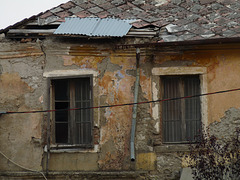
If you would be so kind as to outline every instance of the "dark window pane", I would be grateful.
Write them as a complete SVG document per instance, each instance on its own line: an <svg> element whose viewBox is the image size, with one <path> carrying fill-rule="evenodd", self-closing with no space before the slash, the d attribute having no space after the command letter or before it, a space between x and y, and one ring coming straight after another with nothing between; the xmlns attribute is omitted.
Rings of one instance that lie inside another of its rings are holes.
<svg viewBox="0 0 240 180"><path fill-rule="evenodd" d="M92 140L91 133L91 126L92 128L91 122L85 122L81 123L76 123L76 142L80 144L90 144Z"/></svg>
<svg viewBox="0 0 240 180"><path fill-rule="evenodd" d="M75 81L76 95L75 100L78 101L89 100L90 98L90 78L82 78L80 79L76 79Z"/></svg>
<svg viewBox="0 0 240 180"><path fill-rule="evenodd" d="M67 111L56 111L55 114L55 121L58 122L68 122L68 115L69 111L65 110ZM55 109L69 109L69 103L67 102L55 102Z"/></svg>
<svg viewBox="0 0 240 180"><path fill-rule="evenodd" d="M200 131L201 118L201 114L200 97L196 97L192 98L188 98L179 100L167 101L163 102L162 114L163 120L163 142L179 142L189 140L193 140L194 136L198 134ZM200 81L198 75L194 76L166 76L162 78L163 88L163 99L195 95L200 94Z"/></svg>
<svg viewBox="0 0 240 180"><path fill-rule="evenodd" d="M55 89L55 100L69 100L68 82L68 80L64 79L60 80L56 80L54 81Z"/></svg>
<svg viewBox="0 0 240 180"><path fill-rule="evenodd" d="M56 137L56 143L68 143L68 123L56 123L56 135L55 133Z"/></svg>
<svg viewBox="0 0 240 180"><path fill-rule="evenodd" d="M89 122L90 120L90 111L92 110L88 109L83 109L81 110L77 110L76 113L76 122ZM76 102L77 107L82 108L86 108L90 107L90 102Z"/></svg>
<svg viewBox="0 0 240 180"><path fill-rule="evenodd" d="M185 105L186 129L186 139L189 140L194 141L194 137L198 134L200 133L201 123L201 114L200 101L200 97L196 97L192 98L189 98L184 101L186 101ZM198 76L192 76L184 79L185 81L185 96L197 95L200 94L200 81Z"/></svg>
<svg viewBox="0 0 240 180"><path fill-rule="evenodd" d="M167 142L172 142L181 141L182 137L181 124L181 100L173 100L171 101L164 101L163 104L163 125L164 141ZM180 97L181 96L180 91L180 77L170 76L163 79L164 93L163 99L164 97L164 99Z"/></svg>
<svg viewBox="0 0 240 180"><path fill-rule="evenodd" d="M78 142L80 144L90 144L91 142L91 126L92 128L91 121L91 110L89 109L83 109L75 112L76 126L76 142ZM91 107L90 92L91 94L90 87L90 78L80 78L82 79L77 79L75 82L75 92L76 96L75 99L76 103L76 107L81 108L86 108Z"/></svg>
<svg viewBox="0 0 240 180"><path fill-rule="evenodd" d="M68 143L88 145L92 142L92 118L90 109L81 109L83 110L65 111L55 111L55 128L56 143ZM82 108L86 108L91 107L92 103L91 96L91 80L89 77L83 78L66 79L58 80L53 80L53 83L55 91L55 109L63 109Z"/></svg>

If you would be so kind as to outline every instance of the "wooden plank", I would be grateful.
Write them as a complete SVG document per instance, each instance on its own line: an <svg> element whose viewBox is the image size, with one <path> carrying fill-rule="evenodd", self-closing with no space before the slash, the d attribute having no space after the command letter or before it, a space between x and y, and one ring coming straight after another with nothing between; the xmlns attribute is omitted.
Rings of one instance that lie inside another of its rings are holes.
<svg viewBox="0 0 240 180"><path fill-rule="evenodd" d="M138 32L139 31L133 32L130 31L126 34L129 35L156 35L156 32L142 32L144 31Z"/></svg>
<svg viewBox="0 0 240 180"><path fill-rule="evenodd" d="M51 124L51 130L52 134L51 137L52 141L51 142L55 144L56 142L55 127L56 129L55 120L55 112L54 112L52 113L51 114L50 120ZM50 83L50 99L51 109L55 109L55 88L54 83L53 85L51 81Z"/></svg>
<svg viewBox="0 0 240 180"><path fill-rule="evenodd" d="M156 32L156 30L148 29L130 29L129 32Z"/></svg>
<svg viewBox="0 0 240 180"><path fill-rule="evenodd" d="M72 144L76 144L76 136L75 138L76 133L74 132L76 132L75 123L76 125L75 120L75 111L73 110L71 111L70 111L69 128L69 142ZM74 80L69 80L69 84L70 98L70 109L75 108L75 85Z"/></svg>
<svg viewBox="0 0 240 180"><path fill-rule="evenodd" d="M38 22L34 21L36 22L31 22L26 24L26 25L33 26L40 26ZM60 22L55 22L47 24L47 26L50 25L59 25L62 23Z"/></svg>
<svg viewBox="0 0 240 180"><path fill-rule="evenodd" d="M185 117L186 119L185 113L186 115L185 106L185 99L181 99L181 124L182 134L181 141L186 141L186 122ZM180 97L184 97L184 82L182 78L181 78L179 82Z"/></svg>
<svg viewBox="0 0 240 180"><path fill-rule="evenodd" d="M56 29L10 29L8 32L8 34L29 34L27 33L32 34L30 33L37 34L52 34L54 33Z"/></svg>

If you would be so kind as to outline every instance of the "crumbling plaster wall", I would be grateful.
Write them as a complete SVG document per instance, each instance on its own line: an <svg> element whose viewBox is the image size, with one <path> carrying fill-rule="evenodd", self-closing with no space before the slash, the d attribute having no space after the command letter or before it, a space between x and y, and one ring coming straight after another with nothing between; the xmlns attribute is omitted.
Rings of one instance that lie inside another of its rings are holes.
<svg viewBox="0 0 240 180"><path fill-rule="evenodd" d="M25 44L21 44L17 42L2 42L0 45L0 65L1 69L0 76L0 111L19 111L42 110L42 100L44 89L42 74L43 70L42 68L43 54L38 44L33 43ZM41 170L42 152L41 142L42 138L41 127L43 119L42 114L10 114L0 116L0 142L1 146L0 151L15 162L23 166L37 170ZM0 171L10 171L23 170L15 165L14 165L1 155L0 156Z"/></svg>
<svg viewBox="0 0 240 180"><path fill-rule="evenodd" d="M172 55L158 56L156 55L155 59L156 67L176 67L180 66L193 67L207 67L207 79L206 77L207 85L207 91L212 92L236 88L240 87L240 81L239 76L240 64L238 52L237 50L231 50L232 45L227 48L230 50L215 50L217 49L209 50L187 51L182 54L176 55ZM236 95L239 92L232 92L216 95L208 96L208 113L209 117L208 122L209 124L213 122L218 121L224 116L224 112L228 110L231 107L239 107L239 103L240 97ZM221 46L217 47L221 49Z"/></svg>
<svg viewBox="0 0 240 180"><path fill-rule="evenodd" d="M206 50L187 51L178 54L161 56L161 54L155 56L154 63L155 63L154 67L205 67L207 71L206 76L207 92L212 92L225 90L239 88L240 84L239 74L240 66L238 51L229 46L229 47L224 50L216 50L217 48ZM207 96L207 111L208 115L207 124L211 126L211 133L223 136L228 136L229 132L225 129L233 129L239 126L237 117L238 111L234 109L229 109L232 107L239 108L239 102L240 98L238 91L226 93ZM161 135L161 126L158 126L158 121L156 121L154 126L157 133L158 127L160 130L159 135L155 137L155 151L157 154L157 171L160 173L154 178L169 179L173 179L178 178L180 174L176 171L180 171L182 166L181 161L182 154L187 151L187 147L176 145L165 145L160 143ZM158 90L159 87L159 78L153 77L153 83ZM168 159L169 163L161 163L164 158ZM226 117L223 116L226 111ZM221 46L217 47L221 49ZM159 110L161 107L160 103ZM207 47L203 49L208 49ZM221 127L225 126L225 128ZM154 118L154 111L153 116Z"/></svg>
<svg viewBox="0 0 240 180"><path fill-rule="evenodd" d="M135 66L135 53L125 54L113 50L111 42L99 44L94 43L86 43L84 40L76 42L65 42L58 43L55 41L49 40L44 42L44 46L46 50L46 57L47 61L44 74L45 73L58 70L60 72L65 72L75 70L79 73L94 72L94 106L98 106L119 104L128 103L133 101L133 95L132 88L134 84L135 78L132 74L128 74ZM92 157L97 157L92 165L92 170L96 170L96 163L99 169L104 170L129 170L130 165L129 150L131 119L132 106L122 106L122 107L95 109L94 112L94 124L95 128L100 130L99 136L97 141L95 140L98 146L97 152L87 152L83 151L78 153L78 155L85 156L90 153L93 153ZM57 161L49 159L50 160L50 168ZM68 163L62 163L62 168L70 168L64 165Z"/></svg>
<svg viewBox="0 0 240 180"><path fill-rule="evenodd" d="M120 104L133 102L135 75L135 49L119 50L113 49L114 41L89 41L84 40L72 41L49 39L32 43L6 42L0 44L1 49L0 56L0 100L1 109L9 111L41 110L47 108L47 79L42 75L53 72L64 73L70 72L85 73L94 73L94 106ZM93 171L102 170L106 171L117 170L148 170L152 172L149 178L173 179L179 176L179 172L181 168L181 153L176 152L180 150L175 145L174 151L167 151L173 147L172 145L162 150L163 145L159 141L161 134L160 122L154 116L154 104L139 104L138 108L136 138L136 162L130 163L129 145L132 113L132 106L127 106L98 109L94 110L94 121L95 141L96 149L89 151L51 153L49 166L51 170L61 171L66 170L74 170ZM234 50L199 50L170 55L164 55L155 51L154 53L141 52L140 67L140 87L139 98L140 102L152 100L154 93L152 84L160 79L152 76L152 67L205 67L207 71L207 90L210 92L240 87L238 52ZM10 158L25 166L40 170L46 135L46 115L38 114L2 115L0 119L0 141L2 149ZM209 124L219 120L230 107L239 107L240 96L237 96L237 92L208 96L208 120ZM20 170L0 156L1 160L0 170ZM88 167L71 165L73 159L80 160L82 164L88 163ZM154 88L159 89L159 84ZM30 156L32 161L29 163Z"/></svg>

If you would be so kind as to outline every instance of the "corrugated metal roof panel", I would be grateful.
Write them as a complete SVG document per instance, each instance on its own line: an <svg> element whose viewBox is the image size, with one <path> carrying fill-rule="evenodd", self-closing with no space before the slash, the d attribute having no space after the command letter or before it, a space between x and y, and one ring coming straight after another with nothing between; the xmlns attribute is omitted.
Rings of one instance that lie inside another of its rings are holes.
<svg viewBox="0 0 240 180"><path fill-rule="evenodd" d="M60 25L54 33L55 34L65 34L78 35L97 36L101 37L102 36L123 37L122 36L126 35L132 26L127 20L116 19L110 18L100 19L102 18L66 18L64 22Z"/></svg>

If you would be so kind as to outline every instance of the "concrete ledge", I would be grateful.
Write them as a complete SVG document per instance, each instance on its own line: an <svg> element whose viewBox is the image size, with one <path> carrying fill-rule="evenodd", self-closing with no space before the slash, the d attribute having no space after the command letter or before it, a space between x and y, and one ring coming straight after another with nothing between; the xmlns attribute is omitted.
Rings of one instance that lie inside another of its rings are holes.
<svg viewBox="0 0 240 180"><path fill-rule="evenodd" d="M103 178L112 179L117 178L126 179L124 178L129 179L129 178L134 179L140 176L140 175L144 175L148 173L148 171L101 171L102 172L94 171L61 171L63 172L57 171L50 171L46 177L49 179L66 179L66 177L71 177L71 179L87 178L88 179L105 179ZM13 171L15 172L8 171L6 172L0 172L0 179L2 178L6 178L6 179L11 178L32 179L43 179L43 177L40 173L36 172L19 172Z"/></svg>
<svg viewBox="0 0 240 180"><path fill-rule="evenodd" d="M165 145L161 145L154 147L155 152L158 153L165 153L180 152L189 152L189 145L187 144L163 144Z"/></svg>

